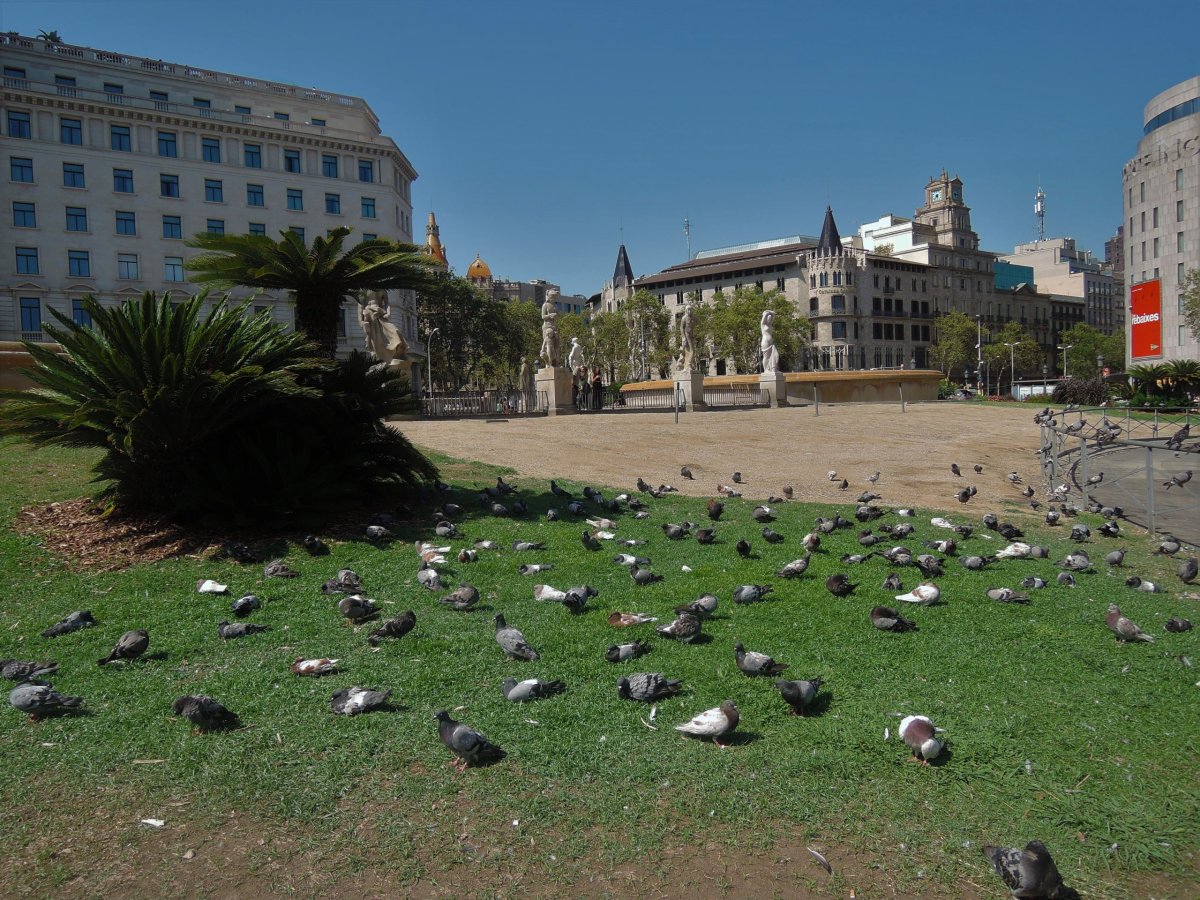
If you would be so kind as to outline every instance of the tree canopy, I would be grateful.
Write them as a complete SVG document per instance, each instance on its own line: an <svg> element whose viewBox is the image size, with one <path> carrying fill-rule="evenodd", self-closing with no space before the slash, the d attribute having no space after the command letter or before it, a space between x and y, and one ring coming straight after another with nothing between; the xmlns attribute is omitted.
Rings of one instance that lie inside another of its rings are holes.
<svg viewBox="0 0 1200 900"><path fill-rule="evenodd" d="M1072 347L1067 352L1067 374L1081 376L1086 373L1095 374L1097 370L1097 357L1103 357L1105 365L1115 372L1122 371L1125 366L1125 334L1122 329L1111 335L1105 335L1097 329L1085 323L1079 323L1060 333L1058 345ZM1058 351L1059 366L1061 365L1062 351Z"/></svg>
<svg viewBox="0 0 1200 900"><path fill-rule="evenodd" d="M421 290L433 288L441 277L428 258L417 246L384 239L366 240L343 252L343 245L352 230L344 226L333 229L328 236L316 235L309 246L294 231L283 231L278 241L264 235L199 233L186 241L186 245L204 251L186 263L192 282L226 288L236 286L288 291L295 303L296 328L316 344L322 353L332 358L336 354L339 311L345 300L363 291L401 289Z"/></svg>
<svg viewBox="0 0 1200 900"><path fill-rule="evenodd" d="M989 334L987 329L980 330L976 321L960 311L952 311L936 319L937 341L930 349L930 356L949 379L955 372L965 372L977 359L976 345L981 332L985 342Z"/></svg>
<svg viewBox="0 0 1200 900"><path fill-rule="evenodd" d="M1182 317L1194 338L1200 339L1200 269L1193 269L1187 272L1180 287L1181 295Z"/></svg>
<svg viewBox="0 0 1200 900"><path fill-rule="evenodd" d="M698 307L696 333L699 343L708 345L714 358L732 360L738 373L754 373L760 370L760 325L763 312L771 308L776 314L773 329L774 341L779 352L781 372L796 368L803 344L811 334L811 324L807 318L798 314L793 304L778 289L765 292L756 287L735 288L731 296L717 291L713 305Z"/></svg>
<svg viewBox="0 0 1200 900"><path fill-rule="evenodd" d="M991 371L996 374L997 386L1007 371L1010 382L1019 374L1040 374L1040 366L1043 358L1041 348L1017 321L1008 321L998 331L991 334L991 342L984 346L983 355ZM1015 364L1015 372L1011 370Z"/></svg>

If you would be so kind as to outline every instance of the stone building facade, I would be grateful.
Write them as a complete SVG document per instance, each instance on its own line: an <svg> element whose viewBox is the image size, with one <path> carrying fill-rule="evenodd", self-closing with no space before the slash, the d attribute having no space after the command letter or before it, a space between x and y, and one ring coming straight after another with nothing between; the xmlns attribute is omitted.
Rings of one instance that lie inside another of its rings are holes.
<svg viewBox="0 0 1200 900"><path fill-rule="evenodd" d="M107 305L149 290L193 293L183 264L195 253L183 241L196 232L258 233L275 237L288 228L311 238L343 224L355 230L349 241L376 237L412 242L411 187L418 173L394 141L381 133L376 114L362 98L7 33L0 36L3 91L0 95L0 141L7 177L0 229L0 340L43 340L50 308L82 322L81 298L90 293ZM411 292L392 291L390 316L416 357L423 355ZM343 352L365 345L354 301L345 302L339 344ZM264 292L253 301L283 324L293 324L293 311L285 294Z"/></svg>
<svg viewBox="0 0 1200 900"><path fill-rule="evenodd" d="M1161 334L1158 349L1137 356L1133 347L1134 327L1127 329L1126 354L1129 364L1200 358L1200 340L1188 330L1181 316L1181 290L1185 274L1200 267L1200 75L1172 86L1149 101L1144 110L1143 133L1137 147L1137 155L1124 166L1122 176L1124 220L1125 304L1129 310L1133 292L1142 284L1157 280L1161 302L1158 322Z"/></svg>
<svg viewBox="0 0 1200 900"><path fill-rule="evenodd" d="M1073 238L1058 237L1017 245L1012 254L1000 257L1002 261L1032 267L1037 289L1058 298L1082 301L1084 305L1085 323L1107 335L1112 335L1124 326L1123 284L1108 265L1095 258L1090 251L1078 248Z"/></svg>

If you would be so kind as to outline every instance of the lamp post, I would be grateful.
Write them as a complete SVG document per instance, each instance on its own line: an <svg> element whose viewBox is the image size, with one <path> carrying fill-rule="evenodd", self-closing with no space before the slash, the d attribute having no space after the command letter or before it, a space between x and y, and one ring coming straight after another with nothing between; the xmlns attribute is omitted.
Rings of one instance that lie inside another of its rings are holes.
<svg viewBox="0 0 1200 900"><path fill-rule="evenodd" d="M1103 354L1097 354L1096 362L1098 373L1103 378L1103 372L1105 365L1105 360Z"/></svg>
<svg viewBox="0 0 1200 900"><path fill-rule="evenodd" d="M1048 393L1048 372L1049 368L1047 363L1043 362L1042 366L1043 382L1043 397Z"/></svg>
<svg viewBox="0 0 1200 900"><path fill-rule="evenodd" d="M1015 349L1014 349L1018 342L1005 342L1005 344L1010 350L1010 393L1012 393L1013 388L1013 384L1015 380Z"/></svg>
<svg viewBox="0 0 1200 900"><path fill-rule="evenodd" d="M1056 348L1063 351L1063 372L1062 376L1064 380L1067 376L1067 352L1071 349L1073 349L1075 345L1058 345Z"/></svg>
<svg viewBox="0 0 1200 900"><path fill-rule="evenodd" d="M433 396L431 372L432 346L432 339L435 334L439 332L440 328L434 328L427 334L426 343L427 365L427 380L426 389L428 393L430 401L430 412L432 412L432 406Z"/></svg>

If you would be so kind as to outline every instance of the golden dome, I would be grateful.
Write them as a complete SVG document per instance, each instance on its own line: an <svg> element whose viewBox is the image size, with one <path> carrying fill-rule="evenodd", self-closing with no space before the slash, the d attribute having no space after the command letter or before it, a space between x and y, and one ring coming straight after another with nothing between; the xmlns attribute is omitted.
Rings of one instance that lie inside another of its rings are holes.
<svg viewBox="0 0 1200 900"><path fill-rule="evenodd" d="M477 252L475 260L469 265L466 276L470 279L490 280L493 277L491 271L487 264L483 261Z"/></svg>

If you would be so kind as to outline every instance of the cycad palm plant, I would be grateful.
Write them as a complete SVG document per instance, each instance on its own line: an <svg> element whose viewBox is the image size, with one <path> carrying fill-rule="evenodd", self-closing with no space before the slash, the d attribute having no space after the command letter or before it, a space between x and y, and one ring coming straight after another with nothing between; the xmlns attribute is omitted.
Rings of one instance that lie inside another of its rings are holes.
<svg viewBox="0 0 1200 900"><path fill-rule="evenodd" d="M1170 384L1174 395L1182 401L1195 394L1200 392L1200 361L1185 359L1171 361L1166 364L1166 379Z"/></svg>
<svg viewBox="0 0 1200 900"><path fill-rule="evenodd" d="M102 494L119 503L168 511L189 511L210 488L191 484L191 476L229 437L289 402L320 399L321 390L304 384L333 367L303 335L285 333L265 315L248 316L244 307L231 307L220 300L204 315L207 291L176 303L149 292L110 309L88 296L82 303L93 324L84 328L52 309L57 325L48 324L45 331L62 346L62 354L39 344L25 344L36 365L27 373L41 390L5 393L0 413L0 427L41 444L95 447L105 452L95 469L96 481L108 482Z"/></svg>
<svg viewBox="0 0 1200 900"><path fill-rule="evenodd" d="M205 251L187 262L191 281L223 287L241 286L290 292L295 303L297 329L314 341L323 353L332 358L337 350L338 311L344 300L362 291L396 289L431 290L440 278L430 259L415 246L384 239L366 240L343 252L343 244L352 229L340 226L325 236L317 235L309 247L295 232L283 231L278 241L263 235L199 233L187 241L187 245Z"/></svg>

